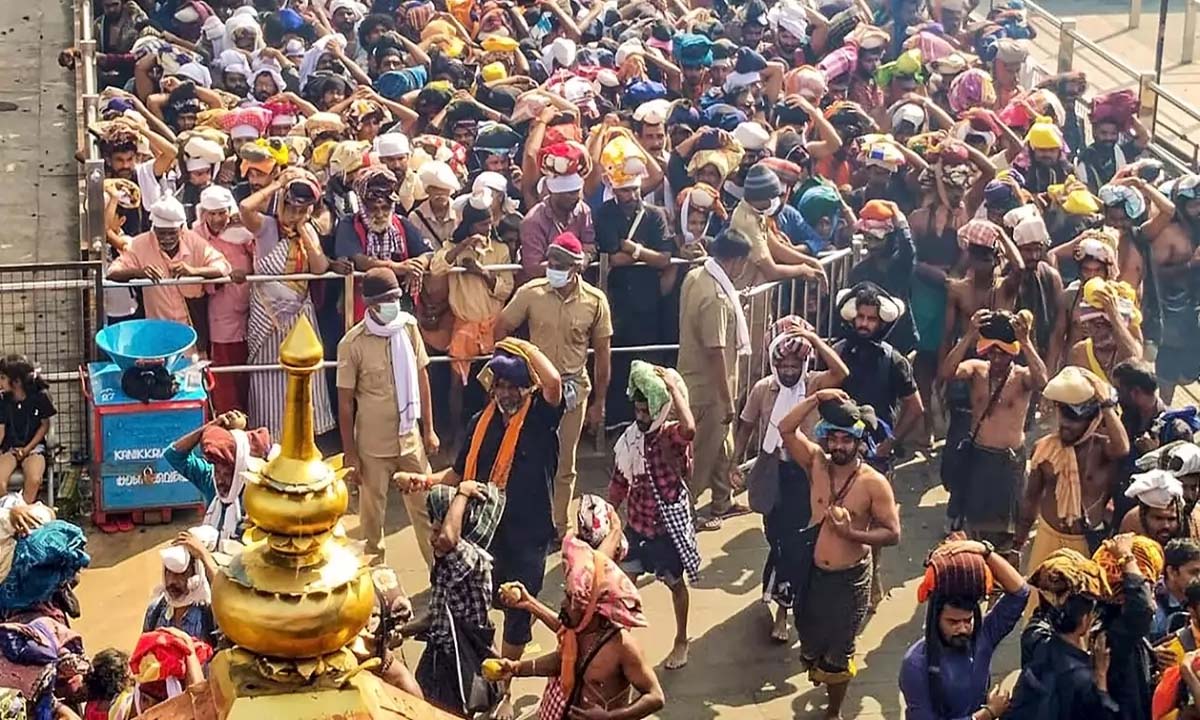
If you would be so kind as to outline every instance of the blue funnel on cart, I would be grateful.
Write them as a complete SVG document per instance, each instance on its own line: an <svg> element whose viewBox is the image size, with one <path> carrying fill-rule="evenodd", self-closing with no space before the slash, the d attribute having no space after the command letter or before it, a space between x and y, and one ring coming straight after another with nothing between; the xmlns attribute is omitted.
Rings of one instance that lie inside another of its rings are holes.
<svg viewBox="0 0 1200 720"><path fill-rule="evenodd" d="M176 372L187 366L189 362L184 353L190 350L198 338L195 330L188 325L171 321L154 319L140 319L127 321L108 326L99 331L96 336L97 347L111 358L114 363L123 371L138 367L164 366L170 372Z"/></svg>

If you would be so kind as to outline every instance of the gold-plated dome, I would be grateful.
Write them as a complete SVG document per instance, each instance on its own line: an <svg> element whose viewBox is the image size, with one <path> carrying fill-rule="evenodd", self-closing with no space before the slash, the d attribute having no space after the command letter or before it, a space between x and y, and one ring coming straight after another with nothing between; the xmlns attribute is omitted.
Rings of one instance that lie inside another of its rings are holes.
<svg viewBox="0 0 1200 720"><path fill-rule="evenodd" d="M346 540L339 523L349 500L340 456L324 462L312 436L312 382L321 365L323 350L311 325L302 315L280 348L288 379L283 432L278 453L267 462L256 461L248 465L243 503L252 528L246 548L230 562L213 584L213 611L221 631L237 646L259 656L286 659L312 659L340 651L367 625L374 603L374 589L358 548Z"/></svg>

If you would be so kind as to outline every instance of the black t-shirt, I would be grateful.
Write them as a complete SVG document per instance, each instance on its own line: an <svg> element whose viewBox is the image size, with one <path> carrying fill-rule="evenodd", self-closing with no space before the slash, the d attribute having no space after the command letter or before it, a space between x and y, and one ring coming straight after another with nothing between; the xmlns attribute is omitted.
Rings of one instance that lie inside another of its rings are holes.
<svg viewBox="0 0 1200 720"><path fill-rule="evenodd" d="M608 278L608 293L613 312L614 334L618 339L641 343L655 343L664 340L657 324L659 308L663 298L660 286L660 270L646 265L611 267ZM600 252L611 255L620 252L622 244L629 234L634 218L626 215L615 201L607 201L594 214L597 246ZM651 250L671 254L674 248L667 236L667 221L663 209L644 203L644 214L631 240Z"/></svg>
<svg viewBox="0 0 1200 720"><path fill-rule="evenodd" d="M538 392L534 397L521 429L508 479L505 509L492 547L520 547L551 542L556 532L552 515L553 480L558 465L558 428L564 412L563 405L551 406ZM506 427L501 413L497 411L486 430L479 452L477 481L488 482ZM460 477L464 476L470 446L482 412L470 419L465 442L461 446L453 467Z"/></svg>
<svg viewBox="0 0 1200 720"><path fill-rule="evenodd" d="M10 394L0 395L0 424L4 429L4 436L0 444L0 449L8 450L26 446L36 433L42 421L53 417L57 412L49 394L44 391L37 391L19 402Z"/></svg>
<svg viewBox="0 0 1200 720"><path fill-rule="evenodd" d="M900 401L918 391L910 363L888 343L881 344L842 340L835 345L835 349L849 369L849 375L841 386L859 405L868 404L874 408L877 417L894 429Z"/></svg>

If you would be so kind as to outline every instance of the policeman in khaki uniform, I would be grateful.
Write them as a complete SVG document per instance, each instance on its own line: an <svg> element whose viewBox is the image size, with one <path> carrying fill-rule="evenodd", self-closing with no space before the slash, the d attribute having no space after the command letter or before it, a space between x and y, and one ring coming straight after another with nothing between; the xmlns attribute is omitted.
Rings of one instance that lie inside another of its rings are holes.
<svg viewBox="0 0 1200 720"><path fill-rule="evenodd" d="M338 422L347 466L355 467L359 487L359 513L367 551L382 563L384 526L391 476L398 471L428 474L431 470L426 452L437 454L440 442L434 430L427 367L429 361L416 319L399 308L400 288L394 273L386 268L372 268L361 281L367 311L363 320L350 329L337 347ZM428 565L432 562L430 522L423 491L403 495L421 554Z"/></svg>
<svg viewBox="0 0 1200 720"><path fill-rule="evenodd" d="M547 270L544 278L531 280L517 290L496 321L494 335L497 340L503 338L528 321L530 341L545 354L562 376L565 413L559 427L558 469L555 475L553 513L558 534L562 536L568 528L568 512L577 477L576 453L585 418L585 404L593 389L587 373L587 354L590 343L595 355L595 399L587 409L586 418L590 428L603 428L605 399L610 377L612 322L608 300L603 293L580 277L586 258L581 242L573 233L565 232L554 239L547 251Z"/></svg>

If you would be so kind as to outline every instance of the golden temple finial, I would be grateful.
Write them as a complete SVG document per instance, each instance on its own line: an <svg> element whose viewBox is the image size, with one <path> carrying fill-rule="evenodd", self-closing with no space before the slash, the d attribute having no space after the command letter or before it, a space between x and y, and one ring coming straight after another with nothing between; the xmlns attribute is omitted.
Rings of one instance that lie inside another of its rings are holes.
<svg viewBox="0 0 1200 720"><path fill-rule="evenodd" d="M149 720L173 720L217 717L221 720L326 720L331 717L358 720L453 720L451 716L366 672L349 648L368 623L375 604L374 586L358 546L346 540L339 521L349 503L341 455L323 461L314 441L311 384L324 356L321 343L308 320L301 316L279 350L287 380L283 433L277 453L268 461L252 458L247 469L243 504L252 527L245 547L215 576L212 608L220 630L235 647L217 653L209 667L209 680L143 714Z"/></svg>

